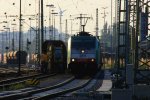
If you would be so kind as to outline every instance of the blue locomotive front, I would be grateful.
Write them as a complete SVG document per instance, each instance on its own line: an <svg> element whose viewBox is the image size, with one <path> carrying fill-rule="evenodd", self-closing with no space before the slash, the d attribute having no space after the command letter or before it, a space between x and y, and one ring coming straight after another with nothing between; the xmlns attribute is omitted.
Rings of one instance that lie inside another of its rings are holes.
<svg viewBox="0 0 150 100"><path fill-rule="evenodd" d="M73 74L76 75L90 75L96 73L97 70L100 69L101 60L100 49L100 43L99 39L95 36L84 35L80 35L78 36L73 36L69 39L68 44L68 67Z"/></svg>

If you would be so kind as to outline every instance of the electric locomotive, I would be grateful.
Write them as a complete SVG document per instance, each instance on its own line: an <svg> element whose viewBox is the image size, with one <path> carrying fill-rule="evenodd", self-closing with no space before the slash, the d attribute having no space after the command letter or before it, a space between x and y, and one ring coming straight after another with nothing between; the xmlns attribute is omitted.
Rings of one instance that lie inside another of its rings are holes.
<svg viewBox="0 0 150 100"><path fill-rule="evenodd" d="M95 74L98 70L99 69L100 69L102 62L100 50L100 40L97 38L99 37L93 36L87 32L84 31L84 29L83 27L83 31L79 32L79 34L75 35L70 37L68 41L68 54L67 58L68 68L75 76L78 75L76 76L80 75L78 76L85 75L91 75Z"/></svg>

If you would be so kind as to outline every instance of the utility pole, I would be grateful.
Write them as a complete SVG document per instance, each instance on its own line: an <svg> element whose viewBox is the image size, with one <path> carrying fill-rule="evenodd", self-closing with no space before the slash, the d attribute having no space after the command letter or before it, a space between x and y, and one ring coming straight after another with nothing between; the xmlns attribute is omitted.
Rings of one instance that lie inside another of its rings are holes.
<svg viewBox="0 0 150 100"><path fill-rule="evenodd" d="M4 27L5 30L6 28L6 36L8 36L9 37L5 39L8 41L8 46L7 47L9 50L10 46L10 28L8 27ZM7 35L7 34L8 34L9 35Z"/></svg>
<svg viewBox="0 0 150 100"><path fill-rule="evenodd" d="M61 10L59 14L61 15L59 15L60 17L60 27L59 40L63 39L62 38L62 16L63 16L61 12Z"/></svg>
<svg viewBox="0 0 150 100"><path fill-rule="evenodd" d="M0 36L1 34L1 42L2 40L1 45L1 52L2 56L1 59L2 57L1 62L2 64L4 61L4 40L3 42L4 36L3 37L4 33L3 35L4 30L0 30L1 32Z"/></svg>
<svg viewBox="0 0 150 100"><path fill-rule="evenodd" d="M59 5L58 3L59 8L60 12L59 10L60 23L59 22L60 26L60 31L59 40L61 40L62 36L62 19L63 13L67 10L63 10L63 12Z"/></svg>
<svg viewBox="0 0 150 100"><path fill-rule="evenodd" d="M72 16L70 15L70 19L71 23L70 27L71 26L70 32L71 30L71 36L72 34L72 29L73 25L72 20L74 19L71 18Z"/></svg>
<svg viewBox="0 0 150 100"><path fill-rule="evenodd" d="M105 21L106 15L109 13L105 12L105 9L107 9L107 7L102 7L103 10L104 8L104 12L100 14L103 14L104 21L104 25L105 25Z"/></svg>
<svg viewBox="0 0 150 100"><path fill-rule="evenodd" d="M14 50L14 43L15 45L14 40L14 27L13 30L13 34L12 45L12 50L14 53L15 48Z"/></svg>
<svg viewBox="0 0 150 100"><path fill-rule="evenodd" d="M68 29L67 24L67 20L66 18L66 23L65 34L66 34L65 37L65 41L67 44L67 37Z"/></svg>
<svg viewBox="0 0 150 100"><path fill-rule="evenodd" d="M31 18L29 18L30 22L30 33L29 37L30 43L32 39L31 38L32 28L31 24L31 20L35 20Z"/></svg>
<svg viewBox="0 0 150 100"><path fill-rule="evenodd" d="M54 5L52 4L48 5L45 6L48 7L49 7L49 40L50 38L52 33L50 32L52 31L51 28L51 8L54 8Z"/></svg>
<svg viewBox="0 0 150 100"><path fill-rule="evenodd" d="M15 44L14 34L15 32L14 33L15 30L13 26L13 33L12 46L12 50L14 53L15 47L14 43ZM10 24L14 26L17 24ZM17 39L17 38L16 37L16 39Z"/></svg>
<svg viewBox="0 0 150 100"><path fill-rule="evenodd" d="M40 36L41 38L40 34L41 36L40 31L40 21L41 23L40 18L41 18L40 15L40 0L39 1L38 12L37 17L37 21L38 25L37 25L36 38L36 46L37 60L38 66L40 66L40 60L41 46L41 40Z"/></svg>
<svg viewBox="0 0 150 100"><path fill-rule="evenodd" d="M53 33L54 27L54 20L53 22L54 17L53 14L54 10L53 9L51 15L52 13L52 25L51 29L52 35L50 36L52 36L51 40L55 40L53 38L54 31Z"/></svg>
<svg viewBox="0 0 150 100"><path fill-rule="evenodd" d="M103 31L103 35L106 33L104 33L105 31L105 20L107 12L106 14L105 9L107 9L107 7L102 7L103 10L104 8L104 12L100 14L103 14L104 22ZM107 42L104 42L105 40L105 36L103 36L104 39L103 40L103 53L104 51L103 58L104 68L105 70L105 46L106 48L105 43Z"/></svg>
<svg viewBox="0 0 150 100"><path fill-rule="evenodd" d="M113 35L113 31L112 20L112 0L111 1L111 32L110 30L111 34L111 69L113 66L113 58L112 53L113 55L112 51L113 53L113 43L112 39Z"/></svg>
<svg viewBox="0 0 150 100"><path fill-rule="evenodd" d="M3 32L0 34L2 35L1 38L2 42L1 43L1 52L2 56L1 61L1 65L3 62L3 57L4 59L3 54L4 50L3 49L3 45L4 47L3 42L4 44L3 39Z"/></svg>
<svg viewBox="0 0 150 100"><path fill-rule="evenodd" d="M136 17L136 28L135 41L136 41L135 44L136 45L135 50L135 56L134 60L135 58L135 64L134 62L135 66L134 64L135 68L134 72L135 70L134 75L134 83L136 83L136 75L137 77L136 73L137 75L138 65L139 67L138 60L139 62L138 57L139 59L138 52L138 42L139 28L139 22L140 16L139 18L140 14L140 1L138 0L136 0L136 12L137 10Z"/></svg>
<svg viewBox="0 0 150 100"><path fill-rule="evenodd" d="M18 76L20 76L21 72L20 74L21 61L21 21L22 17L21 12L21 0L20 1L20 7L19 20L19 64L18 62L19 66L18 71Z"/></svg>
<svg viewBox="0 0 150 100"><path fill-rule="evenodd" d="M98 29L99 31L98 24L98 7L96 10L96 36L98 36Z"/></svg>
<svg viewBox="0 0 150 100"><path fill-rule="evenodd" d="M98 29L99 31L98 26L98 7L96 10L96 36L98 36Z"/></svg>
<svg viewBox="0 0 150 100"><path fill-rule="evenodd" d="M43 28L44 30L44 25L43 12L43 0L41 0L41 47L42 49L42 45L44 41L44 31Z"/></svg>
<svg viewBox="0 0 150 100"><path fill-rule="evenodd" d="M53 34L53 40L55 40L55 29L56 31L55 26L55 15L59 13L54 12L54 10L52 10L52 19L53 25L51 26L53 26L52 30Z"/></svg>

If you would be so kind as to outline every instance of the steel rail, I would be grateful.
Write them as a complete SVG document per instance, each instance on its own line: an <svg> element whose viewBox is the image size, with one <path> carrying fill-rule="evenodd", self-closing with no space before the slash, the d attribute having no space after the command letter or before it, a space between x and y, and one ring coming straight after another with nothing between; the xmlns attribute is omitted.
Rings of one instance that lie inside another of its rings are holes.
<svg viewBox="0 0 150 100"><path fill-rule="evenodd" d="M90 83L92 79L89 80L89 81L83 84L72 88L66 89L62 91L57 92L43 96L35 98L33 97L34 98L30 97L31 98L33 99L31 100L50 100L48 99L56 97L60 95L61 95L75 91L80 89L83 88Z"/></svg>
<svg viewBox="0 0 150 100"><path fill-rule="evenodd" d="M11 83L11 82L23 80L29 78L38 77L36 76L41 76L43 74L37 74L35 75L25 76L21 77L8 79L0 81L0 85L5 84Z"/></svg>
<svg viewBox="0 0 150 100"><path fill-rule="evenodd" d="M0 88L9 88L7 87L14 85L19 84L23 83L22 84L29 80L33 78L36 78L37 80L49 77L56 75L57 74L52 74L48 75L38 74L40 75L30 76L32 77L27 77L21 80L19 80L15 82L12 81L11 83L8 83L0 85Z"/></svg>
<svg viewBox="0 0 150 100"><path fill-rule="evenodd" d="M42 92L53 89L60 87L69 83L75 79L76 78L72 77L71 78L65 81L60 83L53 86L52 86L41 88L36 89L27 91L25 92L13 94L8 95L0 96L0 99L4 100L8 100L13 98L14 100L22 98L25 98L31 96L33 94L39 93Z"/></svg>

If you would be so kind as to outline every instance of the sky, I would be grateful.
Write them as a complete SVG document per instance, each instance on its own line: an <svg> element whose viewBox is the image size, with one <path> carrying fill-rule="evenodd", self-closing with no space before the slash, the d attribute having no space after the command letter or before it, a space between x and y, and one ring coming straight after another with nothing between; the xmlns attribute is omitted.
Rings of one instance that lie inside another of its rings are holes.
<svg viewBox="0 0 150 100"><path fill-rule="evenodd" d="M74 32L73 33L77 31L79 29L79 25L80 21L75 18L80 16L78 15L81 14L86 14L87 17L91 17L91 19L89 19L85 28L85 30L94 34L95 29L96 25L96 8L100 9L99 10L99 29L102 29L104 24L104 18L101 18L105 15L103 14L104 10L103 7L106 7L105 12L106 10L106 20L109 25L111 24L111 4L111 0L42 0L44 1L44 19L47 21L44 21L44 25L47 26L49 25L48 19L49 17L49 8L45 6L48 4L52 4L55 6L54 11L58 13L60 12L59 7L63 10L61 11L65 10L62 17L62 32L65 32L65 21L67 18L68 22L68 33L72 31L71 30L70 25L71 27L70 15L72 15L73 23L73 28ZM21 0L7 0L7 3L6 0L0 0L0 24L0 30L3 29L3 26L7 26L11 28L11 32L12 31L12 27L15 27L17 31L19 29L18 26L19 22L18 21L18 17L6 17L6 15L4 14L6 11L7 16L14 15L19 15L19 1ZM25 19L24 22L22 30L25 31L27 31L28 30L30 25L33 26L37 25L36 24L34 20L31 21L31 25L29 19L27 18L32 17L29 15L34 15L38 13L38 4L39 0L22 0L22 11L23 19ZM57 29L59 29L59 16L56 16L55 18L56 22L55 24ZM113 2L113 16L112 18L115 17L115 0L112 0ZM9 21L9 24L3 23L1 23L2 22L6 20ZM11 23L15 23L18 25L16 26L12 26ZM16 19L16 22L13 21L13 19ZM15 5L12 4L15 3ZM28 5L31 4L30 6Z"/></svg>

